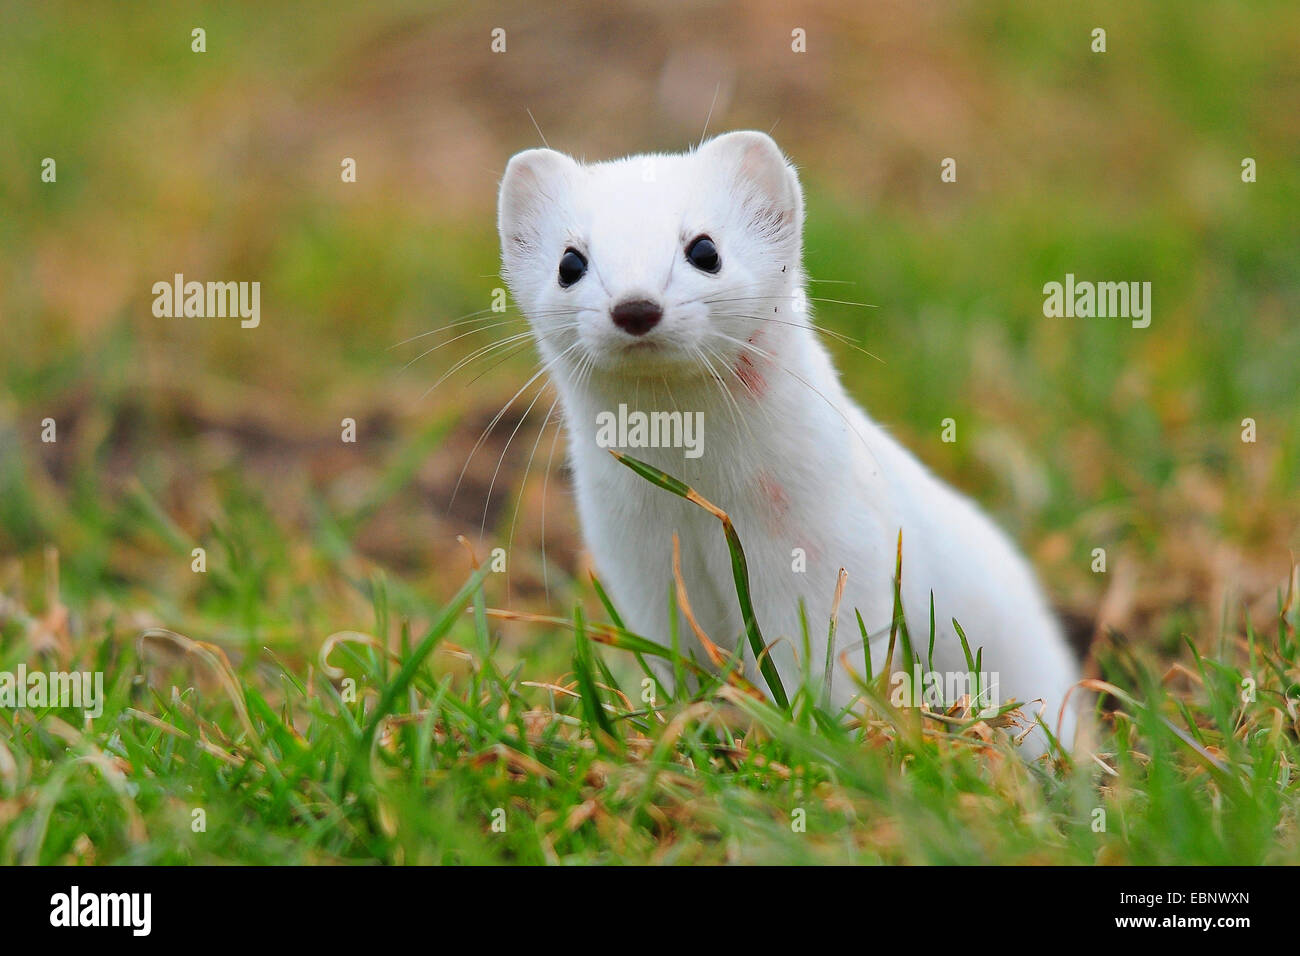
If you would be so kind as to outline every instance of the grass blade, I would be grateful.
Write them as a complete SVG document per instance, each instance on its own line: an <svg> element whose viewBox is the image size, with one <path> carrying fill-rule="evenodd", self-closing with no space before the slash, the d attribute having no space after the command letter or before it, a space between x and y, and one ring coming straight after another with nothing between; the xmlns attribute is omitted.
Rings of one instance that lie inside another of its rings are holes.
<svg viewBox="0 0 1300 956"><path fill-rule="evenodd" d="M775 703L783 710L789 710L789 700L774 663L765 651L767 646L758 624L751 597L746 559L742 545L729 515L681 481L646 463L611 449L611 454L620 462L651 483L691 502L712 514L721 522L730 553L735 586L747 636L763 677Z"/></svg>

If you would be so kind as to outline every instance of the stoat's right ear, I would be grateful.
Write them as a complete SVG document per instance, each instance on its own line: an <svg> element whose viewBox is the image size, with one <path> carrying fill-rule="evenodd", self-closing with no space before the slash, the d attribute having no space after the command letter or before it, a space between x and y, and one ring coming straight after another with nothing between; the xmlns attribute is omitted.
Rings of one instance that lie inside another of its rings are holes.
<svg viewBox="0 0 1300 956"><path fill-rule="evenodd" d="M523 252L536 242L540 224L545 216L547 208L557 203L567 176L577 167L571 158L553 150L537 148L523 151L512 157L508 164L500 186L498 208L498 227L503 252L508 259L514 252Z"/></svg>

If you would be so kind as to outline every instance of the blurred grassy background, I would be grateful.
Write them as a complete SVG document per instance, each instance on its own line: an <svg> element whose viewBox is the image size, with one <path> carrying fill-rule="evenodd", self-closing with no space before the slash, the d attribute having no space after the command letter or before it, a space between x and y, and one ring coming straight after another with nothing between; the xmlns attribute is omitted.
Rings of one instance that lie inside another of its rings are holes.
<svg viewBox="0 0 1300 956"><path fill-rule="evenodd" d="M530 110L551 146L592 159L697 142L717 90L710 129L768 128L800 167L809 201L806 266L825 294L877 306L820 308L821 323L861 340L883 363L834 347L851 391L941 473L991 507L1030 550L1056 601L1083 630L1100 621L1139 641L1213 640L1227 606L1240 600L1271 612L1300 540L1300 56L1300 7L1291 2L1221 3L628 3L601 4L69 3L0 6L0 590L35 613L48 609L46 547L55 546L74 627L134 631L153 622L227 645L312 646L333 630L369 624L368 582L377 568L392 576L396 604L414 615L461 584L469 564L454 535L477 535L494 467L502 461L479 554L513 534L510 586L514 605L542 605L542 509L552 603L568 607L583 557L559 457L543 485L549 432L525 477L546 399L506 448L524 403L492 429L449 512L450 491L475 439L532 368L530 351L496 367L481 361L427 394L453 363L518 326L472 334L404 368L431 340L390 347L489 305L497 277L494 189L510 153L539 143ZM1144 331L1117 320L1043 318L1041 287L1070 271L1081 279L1151 281L1155 318ZM154 318L151 285L179 272L191 279L261 281L262 326L243 331L234 320ZM209 574L190 572L193 546L209 549ZM1109 574L1090 573L1094 547L1108 549ZM359 422L358 444L339 442L342 418ZM957 158L958 183L940 183L939 162ZM940 442L940 420L957 418L959 442ZM1108 53L1090 52L1090 30L1108 30ZM358 182L340 182L341 158L357 159ZM42 158L57 159L58 183L40 182ZM1240 182L1244 156L1258 161L1259 182ZM57 419L58 443L39 441L43 418ZM507 30L507 53L489 51L492 28ZM1244 417L1258 421L1258 443L1239 440ZM191 53L190 29L202 26L208 52ZM793 28L807 30L807 54L790 51Z"/></svg>

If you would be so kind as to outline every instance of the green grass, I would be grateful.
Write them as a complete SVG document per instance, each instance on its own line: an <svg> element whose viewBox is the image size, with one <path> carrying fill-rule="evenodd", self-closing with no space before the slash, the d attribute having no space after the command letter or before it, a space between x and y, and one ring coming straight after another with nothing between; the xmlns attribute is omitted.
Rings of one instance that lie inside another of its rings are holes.
<svg viewBox="0 0 1300 956"><path fill-rule="evenodd" d="M642 655L675 655L626 631L609 605L610 622L587 623L579 607L567 627L574 652L567 666L511 658L498 647L492 619L515 615L486 608L489 568L483 567L442 608L417 608L431 623L415 631L382 578L349 582L372 603L374 627L328 639L316 661L289 667L270 647L250 648L234 663L220 647L155 627L130 640L111 619L80 641L70 667L107 673L104 714L88 722L75 710L8 710L0 724L0 863L931 863L1300 863L1295 703L1300 702L1297 606L1279 601L1275 632L1222 643L1219 655L1205 657L1189 641L1175 695L1143 659L1116 640L1104 651L1097 758L1059 752L1031 764L1017 754L1014 740L1033 710L977 719L962 700L923 710L888 701L889 665L859 672L860 701L851 714L825 711L821 687L807 678L783 707L767 702L729 661L716 675L694 661L672 661L685 678L676 697L657 688ZM65 627L57 599L40 617L6 608L4 668L31 659L39 640ZM748 600L740 541L731 533L738 601ZM922 663L899 614L898 659ZM375 637L395 627L401 637L394 651ZM668 489L674 481L641 464L639 471ZM997 665L974 658L972 671Z"/></svg>

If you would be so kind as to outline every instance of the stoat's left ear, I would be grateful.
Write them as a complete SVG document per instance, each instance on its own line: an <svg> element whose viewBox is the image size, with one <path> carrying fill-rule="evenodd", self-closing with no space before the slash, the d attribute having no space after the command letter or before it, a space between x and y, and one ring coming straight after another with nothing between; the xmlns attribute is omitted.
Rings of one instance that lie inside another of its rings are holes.
<svg viewBox="0 0 1300 956"><path fill-rule="evenodd" d="M719 164L740 193L740 199L751 209L754 226L776 238L784 238L790 233L796 238L801 234L803 217L803 198L797 174L773 139L765 133L754 131L739 131L719 135L700 148L699 155L707 161Z"/></svg>
<svg viewBox="0 0 1300 956"><path fill-rule="evenodd" d="M548 211L562 196L568 175L578 167L571 158L553 149L528 149L513 156L508 164L499 189L498 226L503 254L509 260L514 254L525 254L536 242Z"/></svg>

